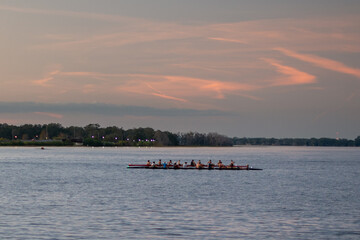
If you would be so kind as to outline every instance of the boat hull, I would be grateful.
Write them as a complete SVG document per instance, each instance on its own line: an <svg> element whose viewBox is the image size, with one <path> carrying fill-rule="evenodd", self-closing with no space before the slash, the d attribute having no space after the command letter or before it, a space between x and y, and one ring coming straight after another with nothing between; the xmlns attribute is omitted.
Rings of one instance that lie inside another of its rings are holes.
<svg viewBox="0 0 360 240"><path fill-rule="evenodd" d="M146 165L140 164L129 164L127 168L136 169L164 169L183 170L262 170L262 169L250 167L251 166L242 166L226 167L222 167L220 168L215 166L210 168L207 166L205 166L201 168L197 168L192 166L182 167L167 166L167 167L162 166L158 165L154 167Z"/></svg>

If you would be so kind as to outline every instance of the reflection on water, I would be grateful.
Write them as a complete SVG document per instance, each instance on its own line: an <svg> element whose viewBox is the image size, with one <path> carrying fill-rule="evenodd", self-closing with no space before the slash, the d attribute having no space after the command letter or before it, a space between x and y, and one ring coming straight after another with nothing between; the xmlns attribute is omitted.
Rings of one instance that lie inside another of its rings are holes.
<svg viewBox="0 0 360 240"><path fill-rule="evenodd" d="M0 207L2 219L0 223L0 238L21 239L144 239L152 238L161 239L218 239L222 238L267 239L359 239L360 193L358 186L360 182L360 148L294 148L290 147L252 148L232 148L51 148L45 151L34 148L0 148ZM205 162L210 159L228 162L232 159L239 164L247 164L265 169L263 171L196 171L137 169L126 169L127 163L143 163L147 160L155 161L160 158L187 161L200 159Z"/></svg>

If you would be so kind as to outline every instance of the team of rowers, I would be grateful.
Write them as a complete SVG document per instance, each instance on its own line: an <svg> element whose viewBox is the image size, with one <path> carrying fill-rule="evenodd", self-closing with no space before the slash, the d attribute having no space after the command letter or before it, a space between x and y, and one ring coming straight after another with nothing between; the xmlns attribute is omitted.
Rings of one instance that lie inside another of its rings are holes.
<svg viewBox="0 0 360 240"><path fill-rule="evenodd" d="M198 169L205 168L211 169L215 167L222 168L236 168L234 161L232 159L229 165L224 165L220 159L217 164L214 164L210 159L207 164L207 165L201 163L200 159L196 164L194 160L192 160L189 165L186 161L182 165L179 159L177 162L172 162L172 160L167 161L169 162L163 162L160 158L157 164L155 161L151 163L149 159L146 165L150 167L151 168L170 168L168 167L175 168L181 168L194 167Z"/></svg>

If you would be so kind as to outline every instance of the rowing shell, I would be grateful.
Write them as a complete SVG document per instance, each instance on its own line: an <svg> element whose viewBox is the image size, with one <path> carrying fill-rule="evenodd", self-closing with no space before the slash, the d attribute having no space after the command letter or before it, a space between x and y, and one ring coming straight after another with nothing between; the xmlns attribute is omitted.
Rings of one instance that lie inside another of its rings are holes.
<svg viewBox="0 0 360 240"><path fill-rule="evenodd" d="M180 167L168 166L164 168L164 166L162 165L156 165L155 167L149 166L145 164L129 164L127 168L135 168L137 169L141 168L150 169L173 169L178 170L176 169L183 170L189 170L193 169L202 170L262 170L262 169L250 167L251 166L241 166L227 167L227 166L219 168L220 167L214 166L210 168L209 167L205 165L205 166L201 168L197 168L192 166L182 167L183 166Z"/></svg>

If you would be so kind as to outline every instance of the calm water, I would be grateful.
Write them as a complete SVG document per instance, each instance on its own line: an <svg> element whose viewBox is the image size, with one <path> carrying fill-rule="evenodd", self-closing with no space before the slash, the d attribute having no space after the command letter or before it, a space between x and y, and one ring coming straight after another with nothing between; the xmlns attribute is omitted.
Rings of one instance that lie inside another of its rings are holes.
<svg viewBox="0 0 360 240"><path fill-rule="evenodd" d="M37 148L0 148L0 239L202 239L360 239L360 148L353 148L251 147L234 147L232 148L48 148L44 151ZM238 164L247 164L264 169L264 171L221 171L126 169L127 163L144 163L147 159L154 160L160 159L184 160L199 159L204 161L221 159L227 164L232 158Z"/></svg>

